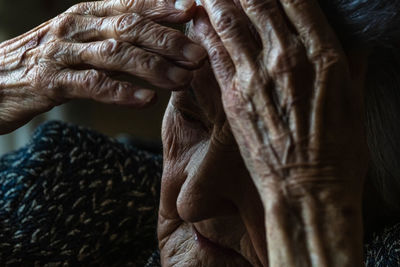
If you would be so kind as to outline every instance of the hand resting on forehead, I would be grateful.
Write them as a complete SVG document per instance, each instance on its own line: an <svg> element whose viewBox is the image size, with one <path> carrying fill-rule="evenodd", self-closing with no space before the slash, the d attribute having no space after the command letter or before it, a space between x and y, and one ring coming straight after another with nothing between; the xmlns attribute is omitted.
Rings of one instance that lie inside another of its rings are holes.
<svg viewBox="0 0 400 267"><path fill-rule="evenodd" d="M106 0L77 4L58 16L22 35L0 44L0 134L12 132L36 116L68 101L81 98L135 108L143 108L156 103L155 87L172 92L162 126L163 152L163 168L158 219L158 239L161 266L362 266L374 261L363 256L363 246L374 231L397 221L398 208L397 155L397 127L393 126L399 112L397 70L399 56L396 51L400 33L398 29L400 3L379 1L380 5L359 2L300 0L203 0L198 2L179 0ZM145 182L150 176L138 166L138 171ZM186 34L174 29L188 23ZM119 162L111 166L120 166L122 174L125 165ZM110 186L118 200L118 188ZM119 79L120 74L128 75L129 79ZM385 20L373 19L377 17L385 15Z"/></svg>

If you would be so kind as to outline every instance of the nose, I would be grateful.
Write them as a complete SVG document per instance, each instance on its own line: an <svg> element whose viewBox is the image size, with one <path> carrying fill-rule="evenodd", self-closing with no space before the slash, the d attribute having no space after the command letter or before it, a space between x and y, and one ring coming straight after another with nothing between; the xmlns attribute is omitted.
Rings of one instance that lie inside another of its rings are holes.
<svg viewBox="0 0 400 267"><path fill-rule="evenodd" d="M224 151L212 143L193 156L186 169L187 177L180 191L177 201L177 210L179 215L183 220L193 223L220 216L226 216L234 214L238 212L233 199L237 193L235 189L240 188L241 178L247 171L245 167L238 151Z"/></svg>

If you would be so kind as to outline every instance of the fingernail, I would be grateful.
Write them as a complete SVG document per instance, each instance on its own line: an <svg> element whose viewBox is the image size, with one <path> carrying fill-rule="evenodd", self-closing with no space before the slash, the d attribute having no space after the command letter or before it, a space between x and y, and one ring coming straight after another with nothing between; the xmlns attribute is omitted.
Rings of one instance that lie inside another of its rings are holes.
<svg viewBox="0 0 400 267"><path fill-rule="evenodd" d="M170 80L178 84L182 84L183 83L188 82L191 77L191 73L188 71L184 69L177 67L173 67L168 70L168 74L167 74Z"/></svg>
<svg viewBox="0 0 400 267"><path fill-rule="evenodd" d="M184 57L190 61L198 62L199 61L203 59L207 56L207 54L206 50L202 47L198 45L194 44L188 44L183 47L183 53Z"/></svg>
<svg viewBox="0 0 400 267"><path fill-rule="evenodd" d="M175 5L175 9L182 10L184 11L187 10L192 7L195 1L193 0L176 0Z"/></svg>
<svg viewBox="0 0 400 267"><path fill-rule="evenodd" d="M153 91L144 89L139 90L135 91L134 96L137 99L141 101L149 101L153 98L155 93Z"/></svg>

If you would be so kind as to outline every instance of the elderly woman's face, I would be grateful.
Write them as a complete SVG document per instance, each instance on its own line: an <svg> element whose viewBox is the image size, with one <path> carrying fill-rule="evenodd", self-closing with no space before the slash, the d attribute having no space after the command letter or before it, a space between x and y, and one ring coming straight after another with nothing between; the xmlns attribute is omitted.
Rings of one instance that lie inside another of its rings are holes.
<svg viewBox="0 0 400 267"><path fill-rule="evenodd" d="M257 192L246 169L225 118L217 84L208 65L196 72L192 85L192 90L173 93L164 118L162 133L164 148L164 165L158 231L163 266L260 266L266 263L266 251L263 208Z"/></svg>

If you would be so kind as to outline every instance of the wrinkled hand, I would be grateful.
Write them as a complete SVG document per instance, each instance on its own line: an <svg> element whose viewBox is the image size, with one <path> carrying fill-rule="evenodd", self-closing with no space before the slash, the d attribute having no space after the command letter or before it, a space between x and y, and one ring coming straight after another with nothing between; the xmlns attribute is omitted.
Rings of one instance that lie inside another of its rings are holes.
<svg viewBox="0 0 400 267"><path fill-rule="evenodd" d="M368 158L363 126L363 88L365 64L362 60L356 63L358 70L352 70L349 63L352 58L347 57L315 0L282 1L268 0L241 0L235 3L228 0L203 0L205 11L199 11L193 26L209 55L211 64L221 89L224 109L243 158L263 201L267 233L268 253L270 266L360 266L362 262L361 196Z"/></svg>
<svg viewBox="0 0 400 267"><path fill-rule="evenodd" d="M190 82L192 75L190 70L199 67L206 54L203 48L195 44L177 30L163 26L157 23L184 23L192 18L195 6L193 2L178 1L175 5L173 0L108 0L78 4L66 12L23 35L0 44L0 135L9 132L19 127L36 115L74 98L87 98L106 103L112 103L134 107L142 107L154 102L155 92L125 81L117 81L111 77L116 73L124 73L139 78L157 87L169 89L181 89Z"/></svg>

